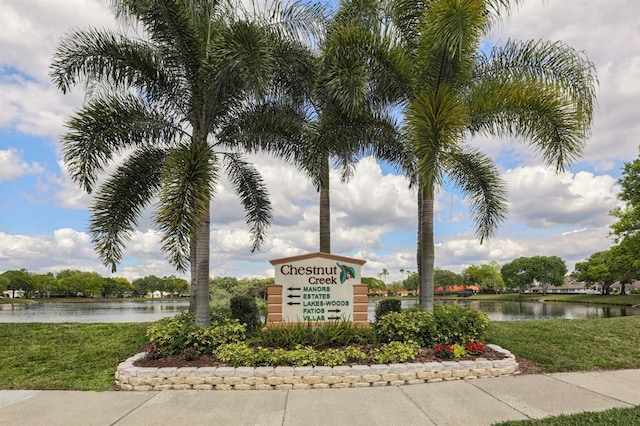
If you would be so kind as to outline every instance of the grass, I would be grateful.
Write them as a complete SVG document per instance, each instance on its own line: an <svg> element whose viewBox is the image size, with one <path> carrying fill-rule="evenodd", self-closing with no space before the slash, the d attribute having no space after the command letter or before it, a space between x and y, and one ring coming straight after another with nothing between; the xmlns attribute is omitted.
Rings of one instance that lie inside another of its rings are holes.
<svg viewBox="0 0 640 426"><path fill-rule="evenodd" d="M113 375L118 362L139 351L146 343L146 324L125 323L87 324L0 323L0 389L50 389L107 390L113 388ZM536 363L542 371L553 372L586 370L640 368L640 315L605 319L555 320L492 322L489 329L488 340L509 350L513 353Z"/></svg>
<svg viewBox="0 0 640 426"><path fill-rule="evenodd" d="M81 390L103 391L113 389L115 368L119 362L137 352L143 347L146 341L146 324L121 323L93 324L66 323L62 324L24 323L0 323L0 389Z"/></svg>
<svg viewBox="0 0 640 426"><path fill-rule="evenodd" d="M640 316L592 319L553 320L494 322L490 326L488 339L518 355L535 362L544 371L551 372L587 370L640 368Z"/></svg>
<svg viewBox="0 0 640 426"><path fill-rule="evenodd" d="M613 426L623 426L636 425L640 424L640 405L632 408L616 408L600 412L588 412L570 415L561 415L538 420L509 421L494 424L494 426L527 426L531 425L540 426L577 426L590 425Z"/></svg>

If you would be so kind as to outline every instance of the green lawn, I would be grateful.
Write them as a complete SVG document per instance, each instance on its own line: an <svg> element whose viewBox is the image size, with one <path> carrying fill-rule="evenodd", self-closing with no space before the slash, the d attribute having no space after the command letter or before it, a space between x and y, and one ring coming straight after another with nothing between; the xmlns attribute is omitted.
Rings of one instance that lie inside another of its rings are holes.
<svg viewBox="0 0 640 426"><path fill-rule="evenodd" d="M640 424L640 406L626 409L618 408L600 412L588 412L571 415L565 415L550 417L539 420L510 421L494 424L494 426L577 426L589 425L610 426L627 426Z"/></svg>
<svg viewBox="0 0 640 426"><path fill-rule="evenodd" d="M112 388L114 371L120 361L140 351L146 342L145 333L146 324L77 324L28 324L0 323L0 389L55 389L106 390ZM534 362L544 371L552 372L586 370L640 368L640 316L603 319L555 320L492 322L487 339L522 357Z"/></svg>
<svg viewBox="0 0 640 426"><path fill-rule="evenodd" d="M488 339L514 353L537 363L545 371L551 372L585 370L640 368L640 316L594 319L491 322Z"/></svg>
<svg viewBox="0 0 640 426"><path fill-rule="evenodd" d="M146 342L146 324L86 324L72 323L58 324L0 323L0 389L41 389L92 390L100 391L112 389L114 385L114 372L118 363L140 350Z"/></svg>

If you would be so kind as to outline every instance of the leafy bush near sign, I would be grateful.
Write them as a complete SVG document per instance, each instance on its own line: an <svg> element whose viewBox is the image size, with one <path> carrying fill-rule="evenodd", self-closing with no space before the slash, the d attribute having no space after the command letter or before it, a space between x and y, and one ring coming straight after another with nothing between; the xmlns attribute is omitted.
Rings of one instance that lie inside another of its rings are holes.
<svg viewBox="0 0 640 426"><path fill-rule="evenodd" d="M402 308L401 307L401 300L396 298L387 298L379 301L376 306L375 311L375 322L377 323L382 317L388 313L393 312L401 312Z"/></svg>

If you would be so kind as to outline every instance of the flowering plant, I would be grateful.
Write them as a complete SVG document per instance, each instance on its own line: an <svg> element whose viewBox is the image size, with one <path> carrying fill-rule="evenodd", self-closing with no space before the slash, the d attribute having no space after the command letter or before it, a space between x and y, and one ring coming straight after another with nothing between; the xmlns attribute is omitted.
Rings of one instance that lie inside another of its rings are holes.
<svg viewBox="0 0 640 426"><path fill-rule="evenodd" d="M439 358L448 359L452 359L454 356L454 350L452 346L453 345L445 344L440 344L434 347L435 356Z"/></svg>
<svg viewBox="0 0 640 426"><path fill-rule="evenodd" d="M467 353L474 355L478 355L482 353L484 351L484 347L482 343L481 343L470 341L465 346Z"/></svg>
<svg viewBox="0 0 640 426"><path fill-rule="evenodd" d="M153 344L145 348L145 356L146 358L154 360L164 358L164 355L165 356L157 345Z"/></svg>
<svg viewBox="0 0 640 426"><path fill-rule="evenodd" d="M186 348L183 352L182 356L185 360L190 361L196 360L200 355L200 351L195 347L191 346L191 347Z"/></svg>

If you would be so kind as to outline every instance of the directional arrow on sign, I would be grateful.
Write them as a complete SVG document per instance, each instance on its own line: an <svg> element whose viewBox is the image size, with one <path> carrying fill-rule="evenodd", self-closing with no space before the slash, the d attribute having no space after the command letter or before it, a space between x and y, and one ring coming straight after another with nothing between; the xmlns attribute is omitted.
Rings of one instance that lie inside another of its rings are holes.
<svg viewBox="0 0 640 426"><path fill-rule="evenodd" d="M330 309L326 311L331 312L338 313L342 311L339 309Z"/></svg>
<svg viewBox="0 0 640 426"><path fill-rule="evenodd" d="M289 294L287 297L290 298L299 298L302 296L298 295Z"/></svg>
<svg viewBox="0 0 640 426"><path fill-rule="evenodd" d="M290 287L288 288L287 289L287 290L292 291L299 291L302 289L298 287Z"/></svg>
<svg viewBox="0 0 640 426"><path fill-rule="evenodd" d="M298 302L291 302L291 301L286 304L291 305L300 305L300 303Z"/></svg>
<svg viewBox="0 0 640 426"><path fill-rule="evenodd" d="M328 317L328 320L337 320L342 319L338 316L331 316L333 317Z"/></svg>

